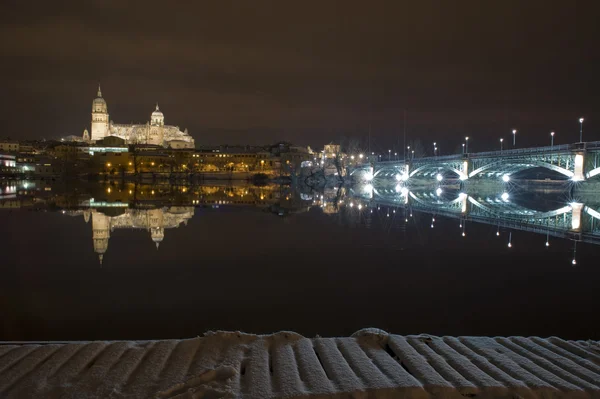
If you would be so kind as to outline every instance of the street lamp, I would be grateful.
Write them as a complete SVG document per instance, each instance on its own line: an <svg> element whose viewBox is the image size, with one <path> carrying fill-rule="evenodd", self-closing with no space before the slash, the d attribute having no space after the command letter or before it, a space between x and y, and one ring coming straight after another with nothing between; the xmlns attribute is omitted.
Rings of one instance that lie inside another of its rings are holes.
<svg viewBox="0 0 600 399"><path fill-rule="evenodd" d="M363 154L361 154L363 153L359 154L359 158L362 159L363 158Z"/></svg>
<svg viewBox="0 0 600 399"><path fill-rule="evenodd" d="M551 148L553 147L554 137L555 136L555 132L554 131L550 133L551 137Z"/></svg>
<svg viewBox="0 0 600 399"><path fill-rule="evenodd" d="M395 160L397 161L398 160L397 155L398 155L396 151L395 154Z"/></svg>
<svg viewBox="0 0 600 399"><path fill-rule="evenodd" d="M412 150L411 153L411 160L414 160L414 152L416 151Z"/></svg>
<svg viewBox="0 0 600 399"><path fill-rule="evenodd" d="M406 151L407 157L410 155L410 146L407 146L407 153Z"/></svg>
<svg viewBox="0 0 600 399"><path fill-rule="evenodd" d="M391 159L391 149L388 149L388 161L392 160Z"/></svg>
<svg viewBox="0 0 600 399"><path fill-rule="evenodd" d="M513 148L516 144L516 136L517 130L515 129L512 130L513 138Z"/></svg>
<svg viewBox="0 0 600 399"><path fill-rule="evenodd" d="M434 148L434 156L438 155L437 154L437 146L436 144L438 143L434 142L433 144Z"/></svg>
<svg viewBox="0 0 600 399"><path fill-rule="evenodd" d="M468 153L468 143L469 137L465 137L466 143L466 147L465 147L467 155Z"/></svg>
<svg viewBox="0 0 600 399"><path fill-rule="evenodd" d="M503 138L500 138L500 150L502 153L503 149Z"/></svg>
<svg viewBox="0 0 600 399"><path fill-rule="evenodd" d="M580 142L584 142L582 140L582 128L584 120L583 116L582 118L579 119L580 125Z"/></svg>
<svg viewBox="0 0 600 399"><path fill-rule="evenodd" d="M462 151L464 155L465 153L465 143L462 143Z"/></svg>

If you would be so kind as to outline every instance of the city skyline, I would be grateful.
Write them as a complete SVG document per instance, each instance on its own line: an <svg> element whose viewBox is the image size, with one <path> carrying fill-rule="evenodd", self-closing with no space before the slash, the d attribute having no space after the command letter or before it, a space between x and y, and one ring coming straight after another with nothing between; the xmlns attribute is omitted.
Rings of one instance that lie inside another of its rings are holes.
<svg viewBox="0 0 600 399"><path fill-rule="evenodd" d="M14 139L48 138L81 133L89 124L88 100L99 81L111 97L111 118L132 123L147 116L148 103L159 102L171 119L188 128L199 146L227 143L261 144L282 141L317 146L346 137L366 140L370 128L372 145L380 150L401 146L406 108L407 139L440 142L442 152L453 151L465 135L473 137L473 150L489 148L502 137L509 142L512 128L520 131L518 146L545 145L551 131L556 131L556 144L578 142L578 117L586 117L586 141L597 140L599 77L593 37L597 37L596 10L581 3L556 5L527 3L518 6L471 3L404 5L385 1L366 10L357 3L344 3L343 7L325 5L296 8L281 3L257 8L237 4L235 13L227 5L195 6L171 8L162 3L144 2L129 9L111 1L73 5L61 10L47 3L30 10L20 3L4 5L2 46L2 82L6 92L2 99L1 121ZM177 21L171 28L162 21ZM159 8L162 19L152 17ZM220 23L227 14L229 24ZM565 19L576 21L571 24L561 23Z"/></svg>

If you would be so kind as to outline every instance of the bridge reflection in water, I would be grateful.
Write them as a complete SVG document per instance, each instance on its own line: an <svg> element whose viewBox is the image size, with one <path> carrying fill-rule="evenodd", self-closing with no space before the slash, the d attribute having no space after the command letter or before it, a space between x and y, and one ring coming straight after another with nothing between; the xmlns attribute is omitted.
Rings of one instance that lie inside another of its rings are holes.
<svg viewBox="0 0 600 399"><path fill-rule="evenodd" d="M351 205L356 208L381 210L382 206L388 215L392 212L401 211L407 223L413 215L413 211L432 215L432 228L436 216L458 219L464 237L466 223L471 221L478 223L496 226L498 236L501 228L508 230L511 238L510 230L526 231L546 235L546 245L549 246L549 237L556 237L574 241L574 251L576 251L576 242L582 242L600 245L600 204L586 204L581 201L572 201L559 204L553 208L540 210L515 201L511 198L517 193L500 192L496 195L487 195L469 194L455 190L449 190L438 187L434 189L413 191L406 187L399 186L377 189L367 184L354 186L349 193L354 199ZM508 247L513 246L509 237ZM574 256L573 264L577 263Z"/></svg>
<svg viewBox="0 0 600 399"><path fill-rule="evenodd" d="M319 208L326 214L341 214L351 226L373 212L382 211L384 216L402 216L405 225L393 227L405 228L415 212L431 215L433 228L437 216L457 219L463 236L467 221L495 226L498 236L501 229L509 231L507 245L511 246L512 231L525 231L545 235L547 246L551 236L573 241L575 252L577 242L600 244L600 201L593 197L568 201L531 201L531 192L512 190L505 184L499 191L487 190L488 194L462 192L449 186L420 188L398 185L383 185L375 188L370 184L358 184L351 187L333 187L319 191L306 191L295 187L272 185L259 187L248 184L228 184L205 186L139 185L130 184L118 185L95 184L75 190L71 188L62 190L56 187L34 187L30 184L14 187L14 196L0 201L0 207L32 209L61 210L66 215L83 217L86 222L90 222L93 235L93 247L101 264L114 229L144 229L158 250L167 230L187 225L188 221L198 214L197 208L216 211L221 208L238 207L258 208L281 217L308 211L312 208ZM341 212L345 208L353 212Z"/></svg>

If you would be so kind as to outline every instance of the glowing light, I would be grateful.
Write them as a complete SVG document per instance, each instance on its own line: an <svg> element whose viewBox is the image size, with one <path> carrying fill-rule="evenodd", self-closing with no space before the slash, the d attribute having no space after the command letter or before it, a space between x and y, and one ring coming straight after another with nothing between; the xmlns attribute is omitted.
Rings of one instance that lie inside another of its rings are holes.
<svg viewBox="0 0 600 399"><path fill-rule="evenodd" d="M151 166L154 166L155 164L155 162L151 162Z"/></svg>
<svg viewBox="0 0 600 399"><path fill-rule="evenodd" d="M434 228L434 224L432 222L431 227L432 228Z"/></svg>
<svg viewBox="0 0 600 399"><path fill-rule="evenodd" d="M403 196L407 196L408 192L408 189L406 187L402 187L400 191L402 195Z"/></svg>
<svg viewBox="0 0 600 399"><path fill-rule="evenodd" d="M509 194L506 192L504 192L501 196L502 200L506 202L507 201L509 200Z"/></svg>
<svg viewBox="0 0 600 399"><path fill-rule="evenodd" d="M402 189L402 188L399 184L395 186L395 189L396 193L400 193Z"/></svg>
<svg viewBox="0 0 600 399"><path fill-rule="evenodd" d="M397 181L398 181L402 180L402 176L400 174L396 174L395 176Z"/></svg>
<svg viewBox="0 0 600 399"><path fill-rule="evenodd" d="M363 209L362 208L362 204L359 204L358 207L359 210Z"/></svg>
<svg viewBox="0 0 600 399"><path fill-rule="evenodd" d="M363 153L359 154L359 158L361 159L365 156L362 154Z"/></svg>
<svg viewBox="0 0 600 399"><path fill-rule="evenodd" d="M579 121L581 123L585 122L584 121L584 118L580 118Z"/></svg>
<svg viewBox="0 0 600 399"><path fill-rule="evenodd" d="M155 193L154 189L153 191L152 189L151 194L154 195Z"/></svg>
<svg viewBox="0 0 600 399"><path fill-rule="evenodd" d="M107 189L107 193L111 193L111 191L112 191L110 187L108 188Z"/></svg>
<svg viewBox="0 0 600 399"><path fill-rule="evenodd" d="M462 232L462 236L465 237L466 235L466 233L464 232Z"/></svg>
<svg viewBox="0 0 600 399"><path fill-rule="evenodd" d="M355 206L354 205L351 201L350 206L351 207Z"/></svg>
<svg viewBox="0 0 600 399"><path fill-rule="evenodd" d="M129 190L129 194L131 195L133 193L132 190Z"/></svg>
<svg viewBox="0 0 600 399"><path fill-rule="evenodd" d="M510 247L511 249L512 245L509 241L508 246L509 249Z"/></svg>
<svg viewBox="0 0 600 399"><path fill-rule="evenodd" d="M442 175L438 173L436 176L437 181L441 181L443 180L443 176Z"/></svg>
<svg viewBox="0 0 600 399"><path fill-rule="evenodd" d="M509 182L510 179L509 175L505 175L507 174L503 175L502 180L505 182Z"/></svg>
<svg viewBox="0 0 600 399"><path fill-rule="evenodd" d="M111 167L111 163L107 163L106 166L110 168Z"/></svg>
<svg viewBox="0 0 600 399"><path fill-rule="evenodd" d="M575 257L572 261L572 264L575 265L577 264Z"/></svg>
<svg viewBox="0 0 600 399"><path fill-rule="evenodd" d="M546 240L545 246L548 247L550 246L550 243L547 241Z"/></svg>
<svg viewBox="0 0 600 399"><path fill-rule="evenodd" d="M436 190L436 195L439 196L441 195L443 191L442 190L439 186Z"/></svg>
<svg viewBox="0 0 600 399"><path fill-rule="evenodd" d="M496 236L500 236L500 232L498 230L496 233Z"/></svg>

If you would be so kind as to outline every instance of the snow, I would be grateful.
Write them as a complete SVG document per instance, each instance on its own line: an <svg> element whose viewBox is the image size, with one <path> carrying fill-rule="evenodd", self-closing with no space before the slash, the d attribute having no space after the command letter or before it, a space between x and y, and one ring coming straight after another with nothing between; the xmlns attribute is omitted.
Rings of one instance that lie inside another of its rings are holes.
<svg viewBox="0 0 600 399"><path fill-rule="evenodd" d="M206 333L201 337L179 340L0 344L0 398L40 397L55 398L152 398L164 399L185 398L278 398L301 399L348 398L460 398L464 397L545 398L600 398L600 344L593 341L566 341L559 338L491 337L438 337L426 335L405 336L393 335L377 329L362 329L348 338L306 338L296 333L284 331L269 335L258 335L218 331Z"/></svg>

